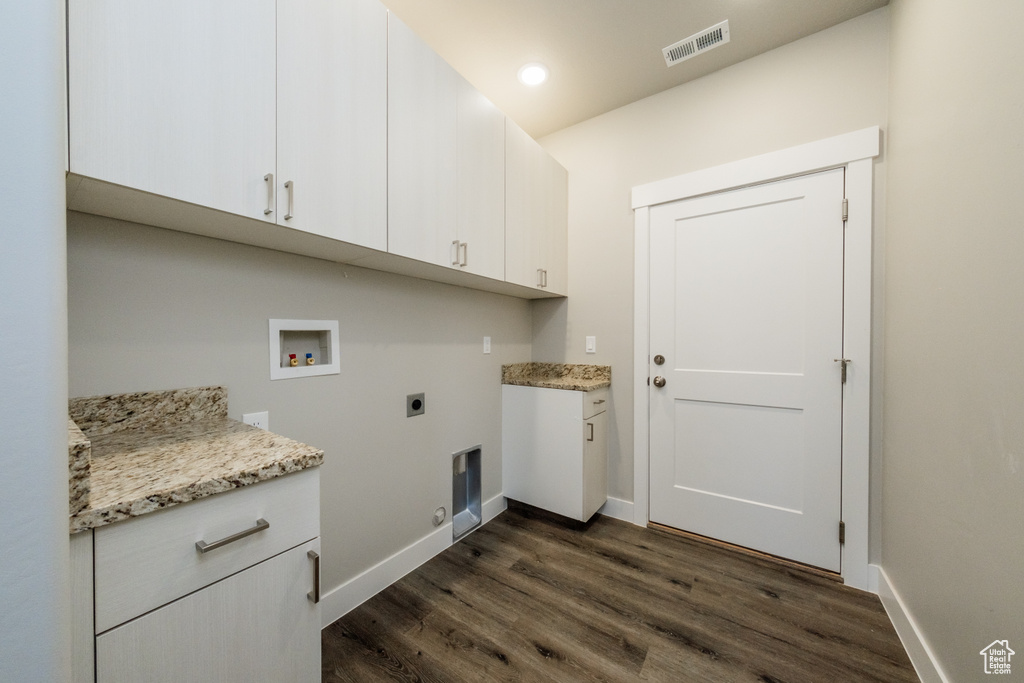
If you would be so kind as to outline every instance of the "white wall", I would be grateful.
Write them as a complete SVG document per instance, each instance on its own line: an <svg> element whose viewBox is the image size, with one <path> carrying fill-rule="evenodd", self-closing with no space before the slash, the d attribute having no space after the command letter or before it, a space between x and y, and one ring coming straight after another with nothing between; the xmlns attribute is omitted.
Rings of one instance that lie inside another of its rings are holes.
<svg viewBox="0 0 1024 683"><path fill-rule="evenodd" d="M887 237L884 518L882 564L951 681L984 680L980 650L996 639L1007 639L1017 654L1011 661L1017 677L1024 671L1024 534L1020 533L1024 515L1024 359L1020 345L1024 335L1024 232L1020 215L1020 185L1024 177L1024 48L1020 36L1024 6L1019 0L893 0L892 27Z"/></svg>
<svg viewBox="0 0 1024 683"><path fill-rule="evenodd" d="M0 11L0 202L6 209L0 221L0 413L0 653L0 681L48 683L67 680L70 674L67 412L67 371L64 202L65 116L63 2L23 2L3 0Z"/></svg>
<svg viewBox="0 0 1024 683"><path fill-rule="evenodd" d="M530 304L522 300L82 214L68 214L70 396L219 384L228 387L230 416L239 419L242 413L269 410L270 430L325 449L321 495L324 593L431 533L434 508L451 505L451 453L483 444L483 499L500 494L500 365L530 359ZM339 320L341 374L270 382L267 325L270 318ZM406 419L406 394L426 392L426 414ZM482 354L483 336L492 337L492 354Z"/></svg>
<svg viewBox="0 0 1024 683"><path fill-rule="evenodd" d="M569 170L569 299L534 303L534 359L611 364L613 373L609 446L609 494L630 501L633 497L632 329L633 279L633 221L629 192L636 185L872 126L886 124L888 28L887 10L881 9L713 74L546 137L540 143ZM876 202L883 207L884 163L876 163ZM594 356L584 354L584 336L596 334L598 351ZM876 211L876 240L882 231L882 211ZM876 253L876 281L880 284L882 254ZM876 363L876 381L882 364Z"/></svg>

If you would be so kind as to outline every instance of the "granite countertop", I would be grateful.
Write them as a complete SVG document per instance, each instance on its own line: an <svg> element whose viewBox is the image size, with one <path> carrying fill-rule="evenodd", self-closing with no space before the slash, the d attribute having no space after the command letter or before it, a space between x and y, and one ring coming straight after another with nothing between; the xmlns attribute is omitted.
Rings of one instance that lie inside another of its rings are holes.
<svg viewBox="0 0 1024 683"><path fill-rule="evenodd" d="M91 452L85 486L76 488L72 477L70 532L78 532L322 464L324 451L228 418L226 390L221 387L202 388L72 399L69 403L69 458L73 447L80 453L83 440Z"/></svg>
<svg viewBox="0 0 1024 683"><path fill-rule="evenodd" d="M611 383L611 366L603 365L568 364L528 362L502 366L502 384L580 391L590 391L609 387Z"/></svg>

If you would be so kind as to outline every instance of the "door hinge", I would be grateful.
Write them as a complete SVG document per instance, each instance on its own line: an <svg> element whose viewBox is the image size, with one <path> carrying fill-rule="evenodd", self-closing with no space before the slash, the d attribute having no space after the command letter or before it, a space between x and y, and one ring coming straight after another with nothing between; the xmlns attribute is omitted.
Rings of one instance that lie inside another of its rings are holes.
<svg viewBox="0 0 1024 683"><path fill-rule="evenodd" d="M840 520L839 525L839 540L840 544L845 544L845 537L846 535L845 522Z"/></svg>
<svg viewBox="0 0 1024 683"><path fill-rule="evenodd" d="M848 216L849 206L848 199L844 198L842 204L842 220L844 223L848 220Z"/></svg>

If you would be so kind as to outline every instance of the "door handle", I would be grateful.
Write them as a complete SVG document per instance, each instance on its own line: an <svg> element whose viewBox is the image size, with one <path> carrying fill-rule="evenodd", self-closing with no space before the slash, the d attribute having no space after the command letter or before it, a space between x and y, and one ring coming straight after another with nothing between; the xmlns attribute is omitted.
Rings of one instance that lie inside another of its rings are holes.
<svg viewBox="0 0 1024 683"><path fill-rule="evenodd" d="M459 264L462 267L466 267L468 258L468 243L464 242L460 242L459 248L461 251L461 258Z"/></svg>
<svg viewBox="0 0 1024 683"><path fill-rule="evenodd" d="M656 376L653 381L654 385L659 388L665 387L666 383L665 378L660 376Z"/></svg>
<svg viewBox="0 0 1024 683"><path fill-rule="evenodd" d="M594 424L592 423L586 423L589 428L589 436L586 440L589 442L593 442L594 440Z"/></svg>
<svg viewBox="0 0 1024 683"><path fill-rule="evenodd" d="M453 240L451 247L451 266L459 266L459 252L460 244L459 240Z"/></svg>

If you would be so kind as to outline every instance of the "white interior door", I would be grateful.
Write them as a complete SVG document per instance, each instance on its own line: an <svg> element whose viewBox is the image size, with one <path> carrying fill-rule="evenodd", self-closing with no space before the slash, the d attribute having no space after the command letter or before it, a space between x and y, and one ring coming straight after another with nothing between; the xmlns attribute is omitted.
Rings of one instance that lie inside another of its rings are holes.
<svg viewBox="0 0 1024 683"><path fill-rule="evenodd" d="M840 567L842 392L840 359L843 351L843 169L839 169L658 206L651 209L650 258L650 352L652 356L650 399L650 520L838 572Z"/></svg>

